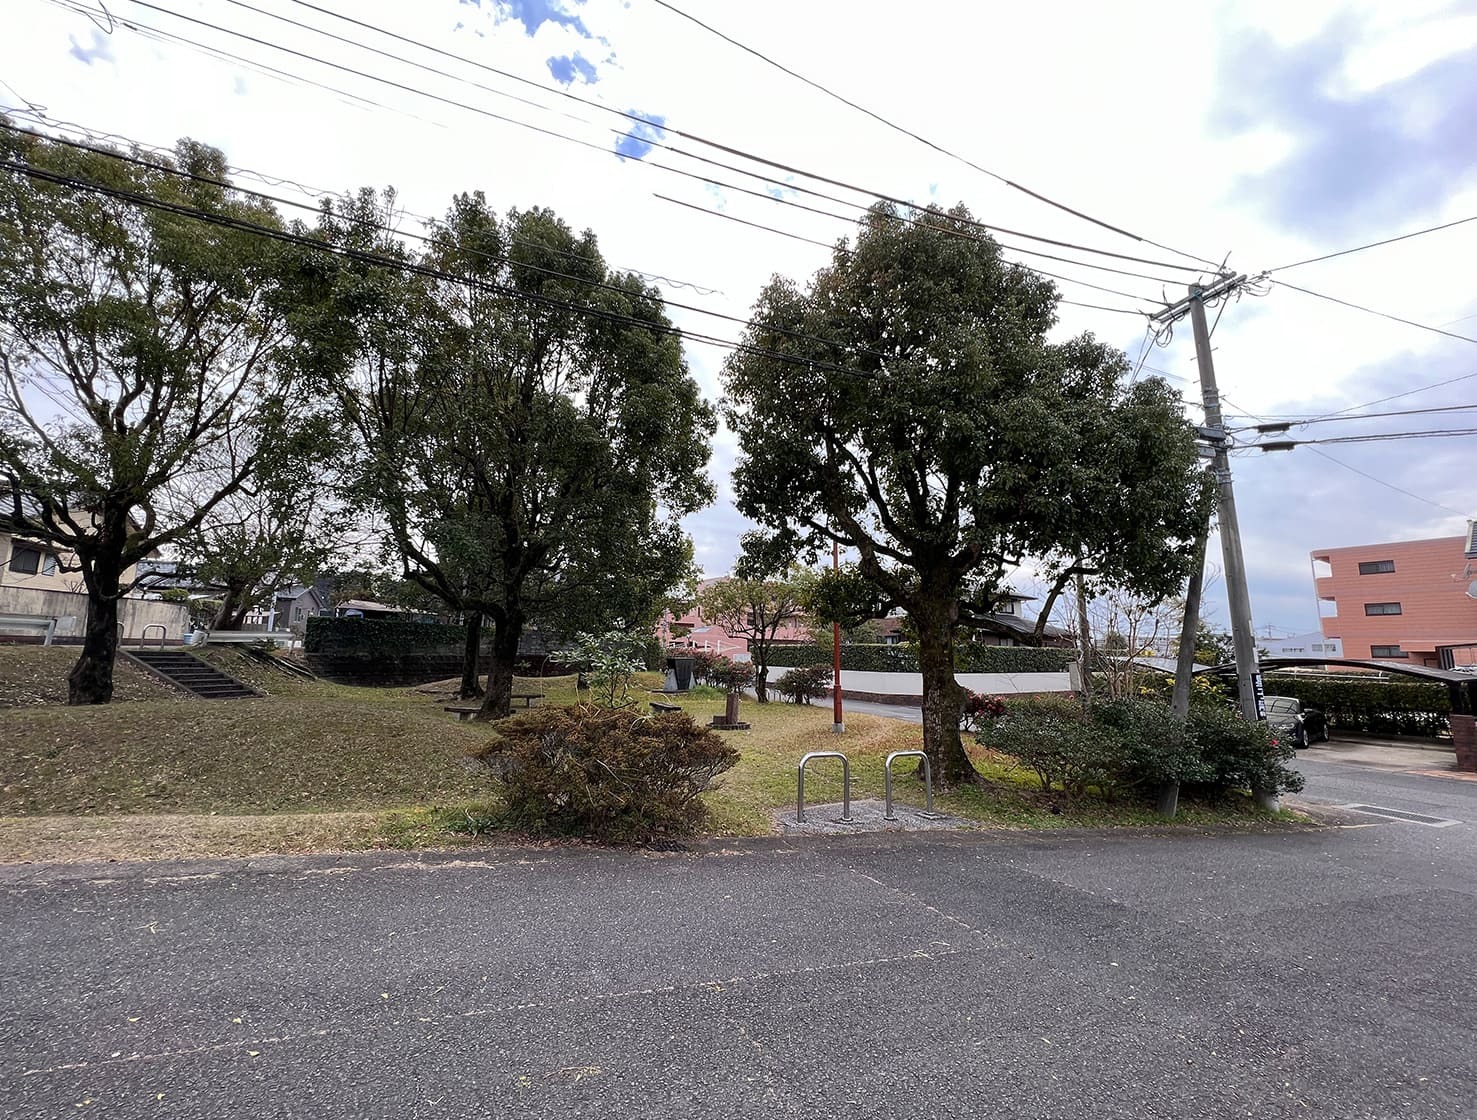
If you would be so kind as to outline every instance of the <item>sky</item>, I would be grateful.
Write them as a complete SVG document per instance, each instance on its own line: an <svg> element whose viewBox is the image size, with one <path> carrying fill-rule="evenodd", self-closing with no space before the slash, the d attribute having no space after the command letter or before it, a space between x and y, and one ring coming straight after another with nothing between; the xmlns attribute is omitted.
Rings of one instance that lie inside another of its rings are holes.
<svg viewBox="0 0 1477 1120"><path fill-rule="evenodd" d="M1298 3L973 5L917 0L905 12L872 1L672 0L677 8L978 166L942 154L788 76L652 0L106 0L9 0L0 51L0 103L102 134L165 147L185 135L223 148L231 165L271 177L274 192L301 199L368 186L395 186L412 233L459 191L481 189L498 208L550 206L575 228L593 228L610 263L650 274L670 299L742 317L774 273L804 280L829 259L826 249L691 209L698 206L830 244L854 227L786 204L804 199L792 189L714 170L685 152L764 169L702 145L707 140L873 191L922 202L965 203L979 220L1043 237L1183 265L1182 250L1250 274L1477 214L1477 10L1469 3ZM1388 246L1273 273L1271 278L1460 335L1452 339L1278 285L1217 307L1213 357L1233 428L1267 419L1477 403L1477 295L1462 266L1477 253L1477 221ZM1232 463L1256 626L1286 633L1316 629L1310 550L1461 533L1472 514L1477 441L1469 437L1238 451ZM1090 331L1138 359L1146 336L1142 311L1182 297L1188 272L1125 264L1173 284L1006 254L1115 291L1062 283L1064 298L1121 310L1062 306L1056 338ZM721 431L712 450L719 502L686 521L707 574L728 570L746 524L731 506L733 439ZM1200 417L1189 323L1144 355L1142 376L1163 376L1187 395L1187 414ZM1320 423L1292 434L1309 438L1471 426L1457 413ZM723 350L689 342L687 359L709 398L717 401ZM1005 178L1145 240L1133 241L1003 184ZM737 325L674 309L680 327L735 338ZM751 184L760 197L703 183L672 168ZM1211 578L1206 613L1224 626L1223 581ZM1357 406L1459 377L1370 410ZM560 93L645 118L641 125ZM834 190L864 207L868 194Z"/></svg>

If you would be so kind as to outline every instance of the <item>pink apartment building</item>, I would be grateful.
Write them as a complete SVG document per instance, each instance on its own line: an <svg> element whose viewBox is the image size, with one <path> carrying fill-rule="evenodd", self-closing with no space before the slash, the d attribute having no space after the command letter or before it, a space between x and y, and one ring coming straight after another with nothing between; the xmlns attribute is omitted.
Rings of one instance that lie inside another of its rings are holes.
<svg viewBox="0 0 1477 1120"><path fill-rule="evenodd" d="M1451 537L1318 550L1311 557L1323 637L1341 639L1343 656L1350 658L1400 661L1414 665L1439 666L1438 648L1477 642L1477 599L1471 596L1477 576L1477 560L1466 559L1467 537ZM1459 665L1477 662L1477 648L1453 649L1454 662Z"/></svg>

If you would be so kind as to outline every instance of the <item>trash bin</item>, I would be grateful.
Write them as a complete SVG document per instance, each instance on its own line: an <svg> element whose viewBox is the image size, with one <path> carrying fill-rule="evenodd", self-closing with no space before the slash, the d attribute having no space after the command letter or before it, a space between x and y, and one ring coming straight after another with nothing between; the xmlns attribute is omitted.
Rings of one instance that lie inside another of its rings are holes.
<svg viewBox="0 0 1477 1120"><path fill-rule="evenodd" d="M692 680L694 659L687 657L668 657L666 661L666 669L664 691L669 692L687 692L692 686Z"/></svg>

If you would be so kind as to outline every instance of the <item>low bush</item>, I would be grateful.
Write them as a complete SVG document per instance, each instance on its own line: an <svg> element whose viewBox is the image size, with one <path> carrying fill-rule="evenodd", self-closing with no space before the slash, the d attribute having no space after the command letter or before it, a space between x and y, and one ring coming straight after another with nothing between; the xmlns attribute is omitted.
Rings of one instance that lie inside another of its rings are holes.
<svg viewBox="0 0 1477 1120"><path fill-rule="evenodd" d="M1012 756L1036 773L1044 789L1059 787L1070 800L1095 787L1106 796L1114 792L1122 765L1120 745L1115 736L1103 734L1093 723L1086 708L1071 699L1025 698L1006 702L1003 716L987 721L978 736L980 742Z"/></svg>
<svg viewBox="0 0 1477 1120"><path fill-rule="evenodd" d="M698 649L687 650L675 649L671 655L676 656L690 656L693 661L693 679L696 684L712 684L711 674L715 666L721 661L729 660L714 651Z"/></svg>
<svg viewBox="0 0 1477 1120"><path fill-rule="evenodd" d="M779 694L795 704L809 704L827 694L830 688L833 670L829 665L817 664L804 667L790 669L777 680L773 687Z"/></svg>
<svg viewBox="0 0 1477 1120"><path fill-rule="evenodd" d="M1209 781L1213 776L1187 726L1175 717L1167 704L1150 698L1123 698L1094 701L1089 709L1094 725L1118 739L1121 753L1119 779L1123 785L1150 790L1168 782L1191 783Z"/></svg>
<svg viewBox="0 0 1477 1120"><path fill-rule="evenodd" d="M1285 764L1294 756L1291 744L1273 740L1264 723L1250 723L1222 704L1193 705L1188 723L1179 722L1164 703L1146 698L1100 700L1086 706L1070 699L1024 698L1005 701L1003 715L981 715L978 742L1012 756L1037 773L1045 789L1060 788L1070 800L1094 789L1104 796L1151 796L1163 782L1178 782L1201 795L1218 796L1232 789L1264 789L1280 793L1301 790L1303 777Z"/></svg>
<svg viewBox="0 0 1477 1120"><path fill-rule="evenodd" d="M1198 780L1203 792L1221 794L1232 789L1264 789L1279 793L1300 791L1304 784L1303 775L1285 765L1296 755L1293 744L1274 739L1266 723L1247 720L1232 708L1218 704L1201 704L1190 707L1188 729L1206 769L1205 777Z"/></svg>
<svg viewBox="0 0 1477 1120"><path fill-rule="evenodd" d="M737 662L727 658L719 658L709 667L707 675L709 682L728 693L740 692L753 685L755 678L755 670L750 662Z"/></svg>
<svg viewBox="0 0 1477 1120"><path fill-rule="evenodd" d="M537 832L556 832L618 842L634 842L692 832L700 823L705 809L697 796L711 787L715 778L738 762L738 751L681 712L649 716L630 711L578 706L536 709L497 722L495 740L477 756L500 783L510 825Z"/></svg>

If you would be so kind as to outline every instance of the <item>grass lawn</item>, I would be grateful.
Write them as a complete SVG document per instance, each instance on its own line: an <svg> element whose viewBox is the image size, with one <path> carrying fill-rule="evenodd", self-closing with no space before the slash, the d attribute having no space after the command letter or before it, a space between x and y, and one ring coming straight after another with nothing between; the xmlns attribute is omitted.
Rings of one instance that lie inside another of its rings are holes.
<svg viewBox="0 0 1477 1120"><path fill-rule="evenodd" d="M227 647L209 650L208 660L269 693L264 699L217 702L189 700L120 664L117 702L106 706L70 708L61 704L72 651L0 645L0 757L0 860L138 858L379 847L451 846L477 842L477 823L496 816L496 790L488 776L466 759L495 733L490 725L458 722L442 710L455 681L412 689L350 687L286 676ZM883 759L889 751L920 746L920 727L866 715L849 715L845 737L832 735L830 707L746 703L743 710L753 730L726 733L743 757L705 797L713 835L767 835L774 830L771 809L794 804L796 763L804 751L841 747L853 762L853 799L883 796ZM975 761L989 784L940 795L939 807L985 826L1038 827L1162 824L1149 810L1087 801L1067 808L1011 759L978 751ZM1270 820L1242 807L1185 807L1181 819L1191 825ZM840 766L820 763L807 776L807 802L840 801ZM547 704L576 701L573 677L519 682L517 691L544 691ZM680 702L701 724L722 710L725 701L716 690L700 689ZM922 805L922 783L899 766L898 800Z"/></svg>

